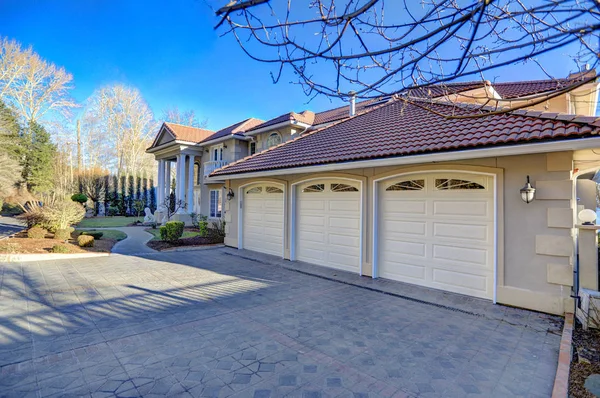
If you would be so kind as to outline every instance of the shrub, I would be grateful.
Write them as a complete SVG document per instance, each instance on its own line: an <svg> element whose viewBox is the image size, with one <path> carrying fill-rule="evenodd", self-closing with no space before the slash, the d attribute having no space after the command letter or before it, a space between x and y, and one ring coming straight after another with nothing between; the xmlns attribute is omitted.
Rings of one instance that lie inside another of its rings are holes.
<svg viewBox="0 0 600 398"><path fill-rule="evenodd" d="M64 244L56 244L49 250L53 253L70 253L71 251L70 247L68 245Z"/></svg>
<svg viewBox="0 0 600 398"><path fill-rule="evenodd" d="M93 247L94 245L94 240L95 240L93 236L85 235L80 235L77 239L78 245L81 247Z"/></svg>
<svg viewBox="0 0 600 398"><path fill-rule="evenodd" d="M97 231L85 231L87 232L82 232L81 235L88 236L90 236L97 240L102 238L101 237L103 236L103 232Z"/></svg>
<svg viewBox="0 0 600 398"><path fill-rule="evenodd" d="M180 221L168 221L165 225L160 227L160 232L161 240L168 242L174 242L181 238L183 234L184 228L184 222Z"/></svg>
<svg viewBox="0 0 600 398"><path fill-rule="evenodd" d="M0 212L5 215L12 216L14 216L19 215L23 213L23 209L17 204L9 203L3 203L0 207Z"/></svg>
<svg viewBox="0 0 600 398"><path fill-rule="evenodd" d="M68 228L72 225L81 221L85 214L85 210L81 204L71 201L64 200L54 202L43 207L41 211L44 219L43 225L51 231Z"/></svg>
<svg viewBox="0 0 600 398"><path fill-rule="evenodd" d="M71 198L72 201L82 204L86 203L88 201L88 197L85 194L81 193L77 193L71 196Z"/></svg>
<svg viewBox="0 0 600 398"><path fill-rule="evenodd" d="M107 212L106 216L115 216L119 215L119 208L114 206L109 206Z"/></svg>
<svg viewBox="0 0 600 398"><path fill-rule="evenodd" d="M14 254L18 252L19 247L20 247L18 243L3 241L5 242L0 242L0 253Z"/></svg>
<svg viewBox="0 0 600 398"><path fill-rule="evenodd" d="M69 240L71 238L71 234L74 230L74 228L70 227L69 228L57 229L54 234L54 239L65 241Z"/></svg>
<svg viewBox="0 0 600 398"><path fill-rule="evenodd" d="M44 239L46 235L48 232L47 230L39 226L34 226L27 231L27 237L31 239Z"/></svg>
<svg viewBox="0 0 600 398"><path fill-rule="evenodd" d="M215 221L213 221L211 226L208 230L208 237L215 239L219 239L221 240L225 238L225 222L219 219Z"/></svg>
<svg viewBox="0 0 600 398"><path fill-rule="evenodd" d="M199 215L198 225L199 233L200 231L200 236L205 237L208 235L208 225L207 216Z"/></svg>

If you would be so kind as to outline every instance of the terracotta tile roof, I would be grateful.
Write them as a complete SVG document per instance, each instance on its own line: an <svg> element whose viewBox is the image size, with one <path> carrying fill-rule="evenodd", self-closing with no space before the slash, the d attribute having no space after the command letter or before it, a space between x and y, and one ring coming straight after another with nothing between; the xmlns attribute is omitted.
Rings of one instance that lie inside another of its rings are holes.
<svg viewBox="0 0 600 398"><path fill-rule="evenodd" d="M206 142L210 141L227 136L237 134L241 134L246 131L265 122L261 120L253 118L249 118L222 129L216 132L203 140L202 142Z"/></svg>
<svg viewBox="0 0 600 398"><path fill-rule="evenodd" d="M170 132L174 135L177 140L192 142L196 143L201 141L211 135L215 132L210 130L200 128L192 127L174 123L166 122L162 125Z"/></svg>
<svg viewBox="0 0 600 398"><path fill-rule="evenodd" d="M450 95L474 89L483 88L486 82L482 81L470 81L468 82L449 83L432 85L430 86L404 90L402 94L418 98L432 98L441 97L446 95Z"/></svg>
<svg viewBox="0 0 600 398"><path fill-rule="evenodd" d="M329 123L343 119L349 117L349 105L348 105L321 112L315 114L314 125L319 125L325 123ZM375 106L388 101L391 97L390 96L378 99L370 99L358 102L356 104L355 108L356 114L369 110L370 107Z"/></svg>
<svg viewBox="0 0 600 398"><path fill-rule="evenodd" d="M574 115L550 114L522 111L469 119L446 119L420 106L399 100L395 100L371 111L310 133L229 165L214 172L212 176L290 168L295 167L419 154L520 143L581 137L600 132L600 119L591 117L582 118ZM460 107L439 103L420 102L433 110L441 113L472 114L473 107Z"/></svg>
<svg viewBox="0 0 600 398"><path fill-rule="evenodd" d="M306 110L300 113L292 112L284 114L255 126L245 131L249 132L271 126L288 121L295 121L311 125L313 124L315 118L315 114L311 111Z"/></svg>

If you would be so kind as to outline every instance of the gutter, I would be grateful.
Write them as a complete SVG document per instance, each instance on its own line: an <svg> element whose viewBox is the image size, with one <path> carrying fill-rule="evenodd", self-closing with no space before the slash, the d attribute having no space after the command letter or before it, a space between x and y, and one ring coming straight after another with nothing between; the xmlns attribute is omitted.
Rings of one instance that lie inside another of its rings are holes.
<svg viewBox="0 0 600 398"><path fill-rule="evenodd" d="M208 146L220 143L226 141L230 139L236 139L244 141L249 141L252 139L236 133L235 134L231 134L208 141L203 141L199 143L195 144L196 145L200 147Z"/></svg>
<svg viewBox="0 0 600 398"><path fill-rule="evenodd" d="M453 161L493 157L499 157L530 154L586 149L600 147L600 137L594 137L538 143L485 148L406 156L401 156L379 159L341 162L290 168L282 168L270 170L251 172L241 172L234 174L216 174L208 177L223 180L275 176L285 174L296 174L318 172L346 170L360 168L393 166L412 165L422 163L449 162Z"/></svg>
<svg viewBox="0 0 600 398"><path fill-rule="evenodd" d="M159 146L147 148L145 153L152 153L166 148L173 145L183 145L194 146L198 144L198 143L180 140L173 140L175 141L170 141L166 143Z"/></svg>

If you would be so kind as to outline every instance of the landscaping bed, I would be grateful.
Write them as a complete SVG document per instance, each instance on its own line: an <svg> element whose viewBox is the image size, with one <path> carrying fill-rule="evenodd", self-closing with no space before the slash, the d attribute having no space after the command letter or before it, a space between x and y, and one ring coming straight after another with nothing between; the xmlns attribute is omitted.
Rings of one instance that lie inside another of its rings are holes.
<svg viewBox="0 0 600 398"><path fill-rule="evenodd" d="M594 398L596 397L583 386L588 376L592 374L600 374L600 329L590 329L585 332L578 321L576 323L573 333L572 345L573 343L573 360L571 364L569 380L569 397L578 398Z"/></svg>
<svg viewBox="0 0 600 398"><path fill-rule="evenodd" d="M119 231L107 230L102 231L103 235L102 238L95 240L93 247L81 247L78 245L77 238L84 230L77 230L71 234L71 238L66 243L52 238L52 234L48 234L46 238L40 239L36 239L28 238L25 231L17 233L13 238L0 240L0 254L38 254L51 253L52 247L58 244L64 244L68 249L68 253L111 252L112 247L120 240L126 238L126 234Z"/></svg>
<svg viewBox="0 0 600 398"><path fill-rule="evenodd" d="M146 231L152 234L155 237L147 243L147 246L155 250L161 251L167 249L179 247L185 247L202 246L223 243L223 237L202 237L197 229L188 227L185 229L181 238L174 242L168 242L160 240L160 233L159 229L146 229Z"/></svg>
<svg viewBox="0 0 600 398"><path fill-rule="evenodd" d="M108 216L104 217L96 217L86 218L82 220L77 224L78 228L106 228L115 227L138 226L142 226L143 218L119 216Z"/></svg>

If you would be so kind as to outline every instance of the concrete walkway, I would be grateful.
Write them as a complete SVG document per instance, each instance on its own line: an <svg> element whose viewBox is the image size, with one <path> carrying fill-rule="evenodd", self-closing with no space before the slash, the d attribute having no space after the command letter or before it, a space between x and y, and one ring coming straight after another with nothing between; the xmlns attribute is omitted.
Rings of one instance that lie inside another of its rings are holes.
<svg viewBox="0 0 600 398"><path fill-rule="evenodd" d="M127 238L117 243L112 250L112 254L131 255L138 255L152 253L157 253L157 251L147 246L146 243L154 237L149 232L144 231L145 227L106 227L104 228L91 228L89 229L106 230L117 230L127 234Z"/></svg>

